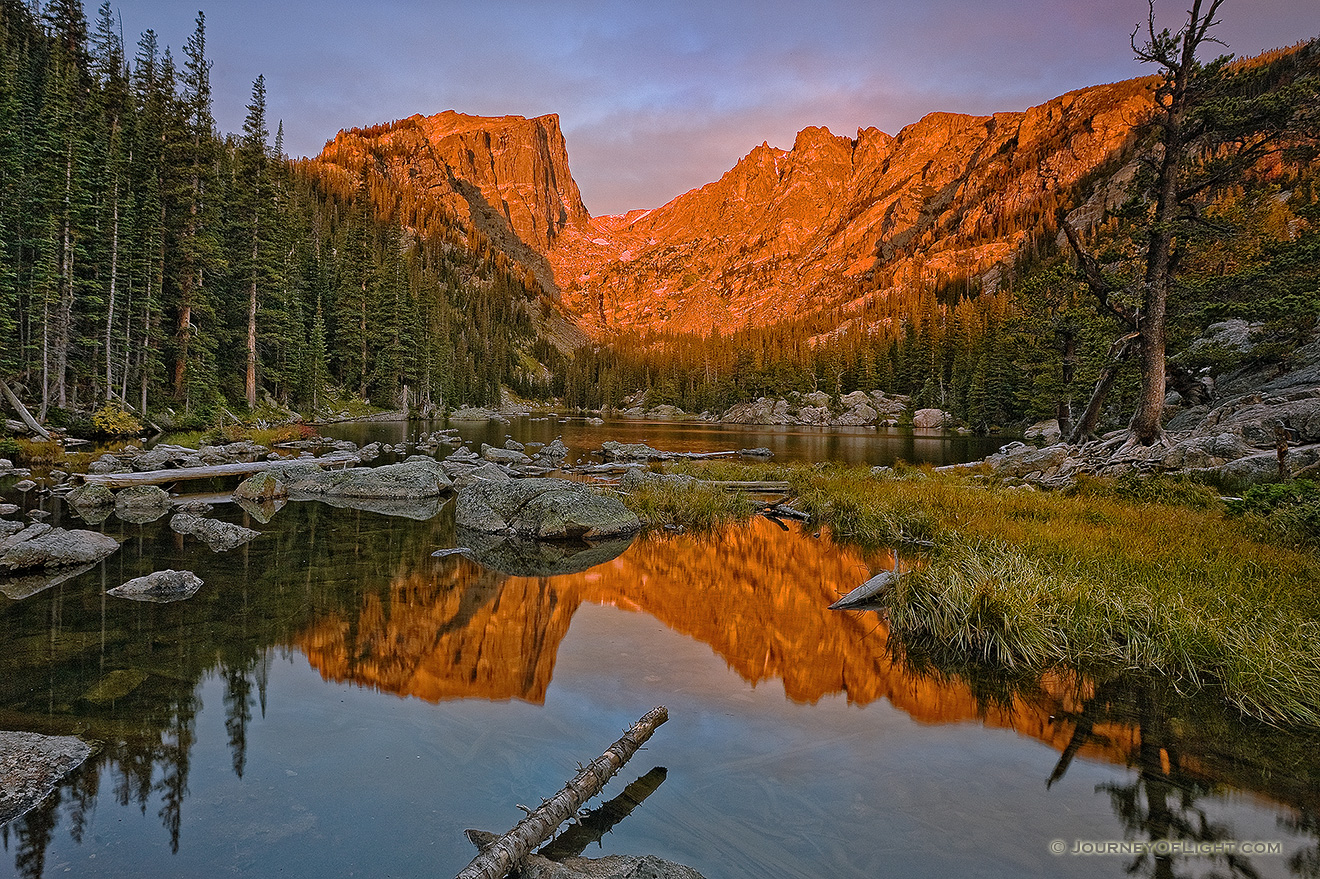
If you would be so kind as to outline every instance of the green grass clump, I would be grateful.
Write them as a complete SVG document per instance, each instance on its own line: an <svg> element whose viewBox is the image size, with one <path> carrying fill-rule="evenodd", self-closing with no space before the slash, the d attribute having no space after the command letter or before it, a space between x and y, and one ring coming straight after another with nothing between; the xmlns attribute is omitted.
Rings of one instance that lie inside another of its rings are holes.
<svg viewBox="0 0 1320 879"><path fill-rule="evenodd" d="M1144 476L1133 473L1116 478L1082 476L1073 490L1079 496L1091 498L1105 497L1138 503L1152 503L1186 507L1199 510L1215 510L1221 506L1219 492L1211 486L1182 475L1159 474Z"/></svg>
<svg viewBox="0 0 1320 879"><path fill-rule="evenodd" d="M54 440L42 440L18 438L11 447L15 449L13 456L14 463L23 466L55 466L63 464L66 459L66 454L62 445Z"/></svg>
<svg viewBox="0 0 1320 879"><path fill-rule="evenodd" d="M1244 607L1236 595L1100 580L1050 568L1000 541L949 546L927 566L900 580L890 611L891 628L912 644L942 648L1015 670L1059 667L1134 669L1161 673L1180 688L1193 689L1215 681L1229 699L1246 714L1266 720L1320 722L1320 622L1284 604Z"/></svg>
<svg viewBox="0 0 1320 879"><path fill-rule="evenodd" d="M648 526L677 525L697 530L708 530L726 524L747 519L755 513L759 505L742 492L730 491L699 482L680 485L678 481L657 479L646 482L623 495L622 501Z"/></svg>

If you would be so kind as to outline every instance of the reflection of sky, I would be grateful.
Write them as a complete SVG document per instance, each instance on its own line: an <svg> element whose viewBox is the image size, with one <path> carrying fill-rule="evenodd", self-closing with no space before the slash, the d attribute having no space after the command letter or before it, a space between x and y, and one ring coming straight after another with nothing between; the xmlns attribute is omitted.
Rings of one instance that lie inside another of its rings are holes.
<svg viewBox="0 0 1320 879"><path fill-rule="evenodd" d="M578 0L550 3L515 0L387 0L366 5L351 1L225 0L185 5L171 0L121 0L124 33L131 46L141 31L153 27L179 60L198 8L206 9L218 122L225 131L240 131L252 80L266 75L272 124L283 118L290 155L316 154L336 130L449 109L481 115L560 113L575 176L593 215L653 207L718 177L763 140L786 149L804 126L823 125L844 136L871 125L893 134L932 110L978 113L1023 109L1073 89L1142 74L1129 49L1129 33L1148 11L1142 0L831 0L809 4L784 0L668 0L648 4ZM1219 33L1236 53L1250 54L1317 35L1314 0L1254 0L1225 4ZM1161 23L1175 25L1186 6L1160 0Z"/></svg>

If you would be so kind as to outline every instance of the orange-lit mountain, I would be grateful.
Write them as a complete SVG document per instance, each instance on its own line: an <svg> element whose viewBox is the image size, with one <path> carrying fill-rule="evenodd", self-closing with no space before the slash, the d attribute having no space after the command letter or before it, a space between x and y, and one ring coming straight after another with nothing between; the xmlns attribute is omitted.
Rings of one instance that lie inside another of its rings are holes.
<svg viewBox="0 0 1320 879"><path fill-rule="evenodd" d="M718 180L652 210L592 218L584 206L568 165L568 154L556 116L480 118L448 112L340 133L316 161L355 173L369 154L378 169L423 198L433 199L530 269L594 335L648 326L699 332L775 321L880 295L890 286L982 272L1009 256L1054 213L1064 190L1109 163L1122 151L1151 107L1151 80L1136 80L1075 91L1028 110L983 116L935 113L891 136L871 127L847 138L816 127L803 129L789 151L761 144Z"/></svg>

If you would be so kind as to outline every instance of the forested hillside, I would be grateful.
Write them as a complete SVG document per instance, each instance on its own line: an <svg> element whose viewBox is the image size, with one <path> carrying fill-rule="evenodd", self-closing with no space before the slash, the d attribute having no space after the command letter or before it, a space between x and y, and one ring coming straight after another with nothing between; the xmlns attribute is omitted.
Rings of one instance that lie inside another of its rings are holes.
<svg viewBox="0 0 1320 879"><path fill-rule="evenodd" d="M0 375L42 419L57 425L109 402L149 413L163 423L206 423L223 409L240 412L271 403L310 412L324 406L328 391L421 410L444 404L497 401L501 384L523 384L536 368L520 351L532 343L536 289L505 256L468 239L449 217L440 212L406 213L376 190L367 171L347 185L297 167L282 155L282 127L266 118L264 78L255 78L243 132L223 135L216 131L203 16L178 59L148 30L131 50L121 43L119 23L107 2L90 24L78 0L51 0L38 18L22 0L0 0Z"/></svg>

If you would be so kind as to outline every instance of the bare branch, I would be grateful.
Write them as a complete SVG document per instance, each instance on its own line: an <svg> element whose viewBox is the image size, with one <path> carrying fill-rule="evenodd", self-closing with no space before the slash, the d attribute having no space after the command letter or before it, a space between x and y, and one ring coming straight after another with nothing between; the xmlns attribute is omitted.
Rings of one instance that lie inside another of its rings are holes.
<svg viewBox="0 0 1320 879"><path fill-rule="evenodd" d="M1136 330L1139 325L1139 319L1137 313L1130 309L1114 302L1111 297L1117 291L1105 276L1099 262L1083 246L1076 231L1060 212L1059 223L1078 261L1088 288L1099 303L1104 311L1114 316L1131 329Z"/></svg>

